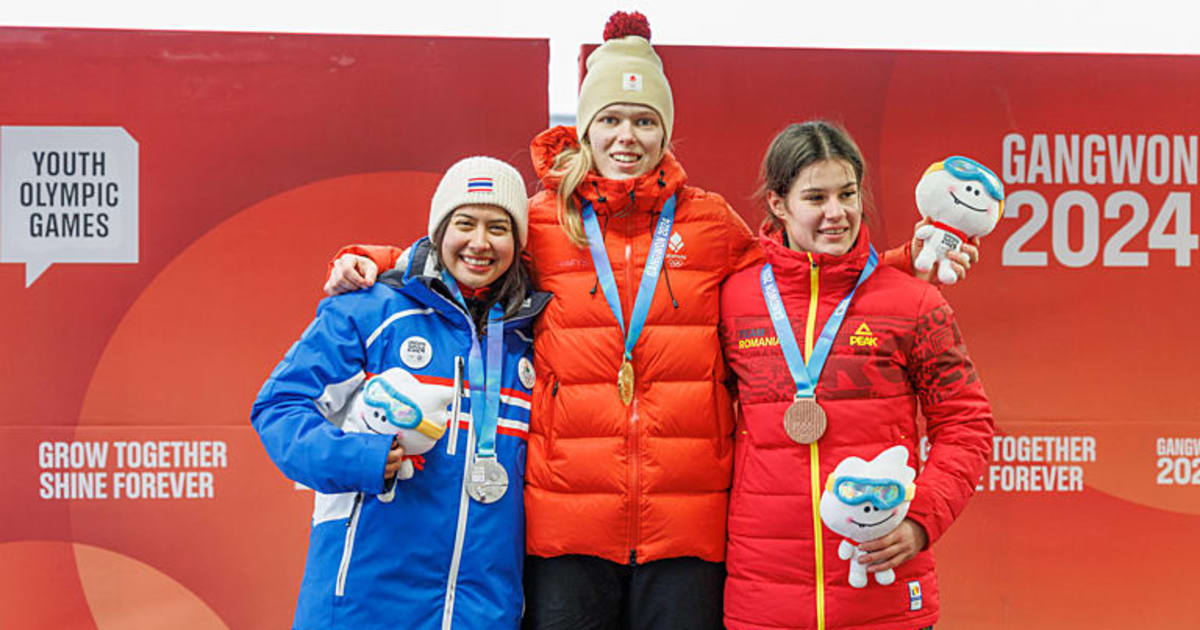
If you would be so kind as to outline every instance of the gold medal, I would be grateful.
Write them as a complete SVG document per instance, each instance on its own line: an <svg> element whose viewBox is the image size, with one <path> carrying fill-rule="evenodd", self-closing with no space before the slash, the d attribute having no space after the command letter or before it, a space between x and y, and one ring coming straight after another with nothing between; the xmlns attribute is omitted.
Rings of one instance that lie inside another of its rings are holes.
<svg viewBox="0 0 1200 630"><path fill-rule="evenodd" d="M791 439L800 444L811 444L817 442L827 430L827 417L823 409L814 398L804 398L796 397L785 413L783 421L784 430Z"/></svg>
<svg viewBox="0 0 1200 630"><path fill-rule="evenodd" d="M624 360L621 365L618 374L617 384L621 401L627 406L631 404L633 398L634 386L634 373L632 365L628 360Z"/></svg>

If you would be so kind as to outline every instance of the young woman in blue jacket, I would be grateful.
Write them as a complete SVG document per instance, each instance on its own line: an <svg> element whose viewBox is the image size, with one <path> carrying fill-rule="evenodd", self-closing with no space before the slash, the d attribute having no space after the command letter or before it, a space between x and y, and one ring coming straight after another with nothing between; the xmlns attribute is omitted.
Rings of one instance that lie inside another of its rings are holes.
<svg viewBox="0 0 1200 630"><path fill-rule="evenodd" d="M549 296L533 293L519 258L527 233L527 199L524 181L513 167L492 158L470 157L455 164L445 173L430 204L429 235L411 246L402 265L382 275L372 288L322 300L316 317L262 387L250 417L269 456L287 477L316 490L309 549L293 627L297 630L412 628L519 628L522 610L521 576L524 545L522 490L533 373L529 327Z"/></svg>

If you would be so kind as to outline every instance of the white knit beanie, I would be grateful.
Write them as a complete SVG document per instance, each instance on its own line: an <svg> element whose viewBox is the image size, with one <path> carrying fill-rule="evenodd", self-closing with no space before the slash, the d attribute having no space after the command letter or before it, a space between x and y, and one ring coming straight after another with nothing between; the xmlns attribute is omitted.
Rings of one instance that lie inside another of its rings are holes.
<svg viewBox="0 0 1200 630"><path fill-rule="evenodd" d="M510 216L519 239L518 247L523 247L527 244L528 222L528 202L525 183L517 170L505 162L487 156L472 156L458 161L447 170L439 183L431 201L428 230L431 240L442 221L462 205L491 205L504 209Z"/></svg>
<svg viewBox="0 0 1200 630"><path fill-rule="evenodd" d="M580 139L585 138L592 119L603 108L616 103L631 103L652 107L662 119L665 143L669 142L672 131L674 113L672 92L659 58L650 43L650 29L645 16L640 13L617 12L610 17L605 29L605 42L588 56L586 63L587 71L579 91L577 115L577 134Z"/></svg>

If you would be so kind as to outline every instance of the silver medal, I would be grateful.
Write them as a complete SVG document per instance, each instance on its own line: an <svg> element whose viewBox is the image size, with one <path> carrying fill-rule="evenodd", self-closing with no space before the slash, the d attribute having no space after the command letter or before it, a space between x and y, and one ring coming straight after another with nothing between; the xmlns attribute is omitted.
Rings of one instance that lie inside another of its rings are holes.
<svg viewBox="0 0 1200 630"><path fill-rule="evenodd" d="M494 457L477 457L472 463L468 471L467 488L468 495L475 501L485 504L494 503L505 495L508 485L508 476L504 467Z"/></svg>

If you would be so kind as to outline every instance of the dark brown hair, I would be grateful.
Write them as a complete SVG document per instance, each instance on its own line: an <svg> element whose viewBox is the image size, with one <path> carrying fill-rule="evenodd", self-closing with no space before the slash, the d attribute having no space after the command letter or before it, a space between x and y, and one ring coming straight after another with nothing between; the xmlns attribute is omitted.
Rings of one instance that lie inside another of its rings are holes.
<svg viewBox="0 0 1200 630"><path fill-rule="evenodd" d="M777 134L769 146L762 163L758 188L754 196L767 208L763 224L773 230L783 229L783 222L771 212L767 199L770 191L784 198L801 170L814 163L826 160L843 160L853 167L857 184L861 187L865 174L865 166L860 149L845 129L835 123L823 120L812 120L801 123L792 123Z"/></svg>

